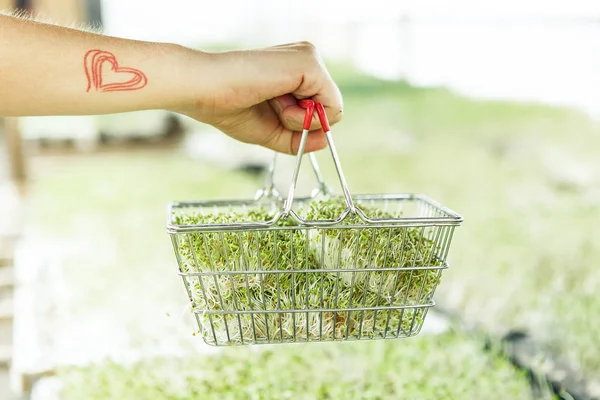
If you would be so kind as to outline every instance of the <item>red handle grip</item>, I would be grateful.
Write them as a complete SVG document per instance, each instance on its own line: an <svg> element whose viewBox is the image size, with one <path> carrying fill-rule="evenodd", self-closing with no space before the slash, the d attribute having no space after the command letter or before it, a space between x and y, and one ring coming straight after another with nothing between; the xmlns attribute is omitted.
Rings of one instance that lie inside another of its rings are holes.
<svg viewBox="0 0 600 400"><path fill-rule="evenodd" d="M305 99L299 101L298 104L301 107L307 109L305 116L303 127L303 129L310 129L311 124L314 111L316 110L321 125L324 132L330 131L330 127L326 113L324 107L320 102L316 102L312 100Z"/></svg>
<svg viewBox="0 0 600 400"><path fill-rule="evenodd" d="M315 107L315 103L313 100L305 99L304 100L300 100L298 103L299 106L306 109L306 112L303 124L303 129L305 130L309 130L311 125Z"/></svg>
<svg viewBox="0 0 600 400"><path fill-rule="evenodd" d="M319 102L315 102L315 108L322 127L323 131L326 132L330 131L330 127L326 113L323 105Z"/></svg>

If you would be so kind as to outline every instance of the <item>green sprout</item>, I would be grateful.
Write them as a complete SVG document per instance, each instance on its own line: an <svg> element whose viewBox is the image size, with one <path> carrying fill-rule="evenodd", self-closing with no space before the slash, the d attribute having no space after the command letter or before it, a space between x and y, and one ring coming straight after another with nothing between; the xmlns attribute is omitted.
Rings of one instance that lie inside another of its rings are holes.
<svg viewBox="0 0 600 400"><path fill-rule="evenodd" d="M211 345L345 339L410 336L418 333L441 274L440 248L421 227L373 227L363 222L355 215L348 215L336 228L300 226L290 218L279 220L273 229L243 231L195 232L178 234L177 242L181 271L189 291L194 311L198 314L204 339ZM173 222L182 225L271 221L278 209L264 205L256 208L204 211L178 211ZM336 220L347 209L343 199L334 198L310 202L298 213L306 220ZM392 218L398 215L370 205L359 206L370 218Z"/></svg>

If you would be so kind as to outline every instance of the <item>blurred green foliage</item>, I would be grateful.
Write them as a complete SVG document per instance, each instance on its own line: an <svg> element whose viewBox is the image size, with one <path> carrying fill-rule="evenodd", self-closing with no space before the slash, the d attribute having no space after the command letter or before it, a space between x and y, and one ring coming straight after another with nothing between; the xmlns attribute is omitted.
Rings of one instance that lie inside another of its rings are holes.
<svg viewBox="0 0 600 400"><path fill-rule="evenodd" d="M511 327L529 330L536 338L592 375L600 373L600 354L596 351L600 319L591 317L600 311L600 270L594 266L600 255L600 241L595 239L600 218L600 157L600 125L579 111L542 105L468 99L443 88L416 88L402 82L386 82L360 74L348 67L331 64L331 72L345 97L344 119L332 129L350 189L354 193L422 192L465 216L465 222L456 232L450 254L451 268L445 272L435 298L440 306L454 309L494 333L502 334ZM71 317L108 309L142 342L169 340L161 316L166 302L184 303L187 297L176 274L176 265L164 227L167 201L248 197L263 183L256 178L183 157L177 152L144 153L140 152L65 159L40 173L34 187L30 208L34 226L51 237L86 238L100 245L72 256L63 265L66 284L75 289ZM192 352L187 360L150 361L130 369L105 363L78 371L66 371L62 375L69 384L70 398L103 398L102 393L123 393L121 398L196 398L191 393L205 393L223 398L236 398L233 391L246 386L258 394L253 398L285 398L287 392L296 391L294 398L339 398L338 393L347 393L348 400L370 392L373 398L385 398L386 393L404 393L403 398L486 398L491 393L503 393L503 397L526 398L526 382L501 360L485 357L465 335L456 334L379 344L360 344L269 349L259 354L246 350L227 350L223 356L207 357ZM317 155L329 184L337 190L336 176L327 149ZM343 360L351 359L359 374L355 381L347 379ZM105 259L100 244L115 245L115 259ZM143 314L138 306L124 307L131 298L144 299Z"/></svg>
<svg viewBox="0 0 600 400"><path fill-rule="evenodd" d="M505 360L482 353L480 347L460 334L449 333L438 337L426 336L405 341L351 342L340 344L295 344L288 347L277 345L263 349L229 348L216 355L178 359L153 359L128 367L109 362L80 369L61 371L65 386L63 399L68 400L117 398L121 400L262 399L304 399L308 400L327 399L416 399L423 400L496 398L495 394L501 393L503 398L530 399L530 391L524 374L516 371Z"/></svg>

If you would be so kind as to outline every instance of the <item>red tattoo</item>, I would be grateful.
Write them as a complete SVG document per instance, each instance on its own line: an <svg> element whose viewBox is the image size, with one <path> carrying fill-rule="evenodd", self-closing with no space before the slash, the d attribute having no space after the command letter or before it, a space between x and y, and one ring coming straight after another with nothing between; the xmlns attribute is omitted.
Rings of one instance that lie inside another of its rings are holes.
<svg viewBox="0 0 600 400"><path fill-rule="evenodd" d="M147 78L143 72L134 68L120 67L115 57L112 53L100 50L90 50L85 54L84 61L84 68L88 82L87 91L94 90L103 92L136 90L144 87L147 83ZM105 72L103 74L102 67L104 63L110 63L112 74ZM113 81L117 79L117 82L103 83L111 75ZM124 79L119 79L121 76L115 77L115 75L123 75ZM129 80L122 81L127 78Z"/></svg>

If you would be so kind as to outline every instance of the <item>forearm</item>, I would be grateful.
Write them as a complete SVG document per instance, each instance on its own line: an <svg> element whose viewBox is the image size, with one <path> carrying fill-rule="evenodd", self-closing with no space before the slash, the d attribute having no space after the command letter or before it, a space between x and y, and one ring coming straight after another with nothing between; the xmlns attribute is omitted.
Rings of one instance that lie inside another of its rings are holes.
<svg viewBox="0 0 600 400"><path fill-rule="evenodd" d="M206 93L213 89L210 79L203 78L211 75L210 56L177 45L137 41L111 37L32 21L25 21L0 14L0 116L51 115L80 115L114 113L148 109L176 109L185 108L198 101L200 88Z"/></svg>
<svg viewBox="0 0 600 400"><path fill-rule="evenodd" d="M311 98L323 104L331 124L341 120L342 98L313 45L303 42L245 51L234 51L210 54L176 45L123 39L16 18L0 14L0 116L96 115L155 109L162 109L177 112L213 126L235 139L287 153L297 152L306 111L298 105L297 99ZM317 119L313 118L311 130L318 130L306 140L306 151L313 151L325 147L326 141Z"/></svg>

